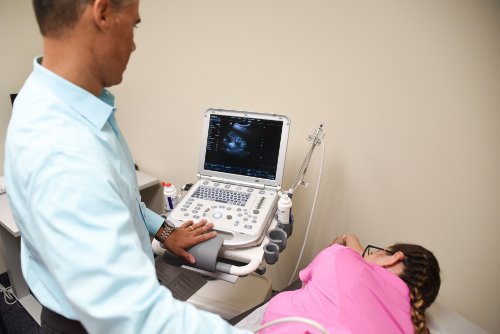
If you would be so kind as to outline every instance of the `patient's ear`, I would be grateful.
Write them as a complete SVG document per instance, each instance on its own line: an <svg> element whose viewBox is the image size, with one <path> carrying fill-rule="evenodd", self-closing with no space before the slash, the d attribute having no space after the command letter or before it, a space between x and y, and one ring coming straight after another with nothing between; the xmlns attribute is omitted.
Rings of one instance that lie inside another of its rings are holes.
<svg viewBox="0 0 500 334"><path fill-rule="evenodd" d="M404 260L405 256L405 255L402 251L398 251L392 256L396 258L398 262L400 262Z"/></svg>
<svg viewBox="0 0 500 334"><path fill-rule="evenodd" d="M405 257L404 253L400 251L397 251L397 252L391 255L386 257L383 261L383 267L389 270L399 276L402 272L404 268L403 261Z"/></svg>
<svg viewBox="0 0 500 334"><path fill-rule="evenodd" d="M393 254L386 257L383 262L384 267L388 267L396 264L403 261L405 257L405 255L403 252L399 251L397 251L397 252Z"/></svg>

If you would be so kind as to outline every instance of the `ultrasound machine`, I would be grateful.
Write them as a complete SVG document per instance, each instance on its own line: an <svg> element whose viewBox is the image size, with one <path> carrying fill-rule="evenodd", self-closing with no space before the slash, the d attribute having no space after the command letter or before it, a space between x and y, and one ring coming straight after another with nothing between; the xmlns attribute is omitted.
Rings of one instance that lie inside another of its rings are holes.
<svg viewBox="0 0 500 334"><path fill-rule="evenodd" d="M213 224L218 236L188 249L196 259L195 270L208 275L225 279L229 276L245 276L251 273L265 270L261 263L274 264L286 246L287 238L291 235L293 223L293 215L288 215L283 219L281 208L277 211L278 201L284 198L289 202L288 211L291 206L291 198L295 189L301 184L315 146L321 142L322 134L322 125L309 139L313 141L291 189L282 192L282 182L290 125L290 120L282 115L218 109L208 109L203 116L202 139L199 157L197 180L177 204L173 210L167 213L167 219L178 227L188 220L196 222L204 218ZM153 251L168 261L174 256L162 247L158 241L153 240Z"/></svg>
<svg viewBox="0 0 500 334"><path fill-rule="evenodd" d="M218 232L217 237L190 249L197 259L197 268L211 272L221 272L239 276L246 275L258 269L264 257L264 245L269 243L269 231L276 229L275 215L283 174L290 122L286 116L280 115L216 109L209 109L204 114L197 180L172 211L168 214L167 219L178 226L188 220L198 221L205 218L214 224L214 230ZM168 256L159 243L154 241L153 246L156 254ZM278 232L282 239L286 239L286 235Z"/></svg>

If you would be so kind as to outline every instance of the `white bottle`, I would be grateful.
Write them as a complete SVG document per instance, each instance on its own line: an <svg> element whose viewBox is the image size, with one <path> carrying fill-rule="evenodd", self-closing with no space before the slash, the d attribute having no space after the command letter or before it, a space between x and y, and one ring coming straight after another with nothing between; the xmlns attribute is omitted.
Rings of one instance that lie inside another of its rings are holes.
<svg viewBox="0 0 500 334"><path fill-rule="evenodd" d="M165 200L165 208L166 212L172 211L176 205L178 200L178 195L175 186L170 183L161 182L162 186L164 187L163 192Z"/></svg>
<svg viewBox="0 0 500 334"><path fill-rule="evenodd" d="M278 217L278 223L283 224L289 224L291 208L292 206L292 202L288 195L286 194L282 194L278 203L277 213Z"/></svg>

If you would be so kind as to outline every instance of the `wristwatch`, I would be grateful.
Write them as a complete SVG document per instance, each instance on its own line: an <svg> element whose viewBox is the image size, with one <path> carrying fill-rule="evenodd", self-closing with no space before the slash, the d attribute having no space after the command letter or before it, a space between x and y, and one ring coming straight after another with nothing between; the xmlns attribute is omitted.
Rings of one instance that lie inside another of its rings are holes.
<svg viewBox="0 0 500 334"><path fill-rule="evenodd" d="M158 238L157 239L162 245L163 243L168 236L176 229L175 225L171 222L169 220L165 219L162 225L164 228L162 232Z"/></svg>

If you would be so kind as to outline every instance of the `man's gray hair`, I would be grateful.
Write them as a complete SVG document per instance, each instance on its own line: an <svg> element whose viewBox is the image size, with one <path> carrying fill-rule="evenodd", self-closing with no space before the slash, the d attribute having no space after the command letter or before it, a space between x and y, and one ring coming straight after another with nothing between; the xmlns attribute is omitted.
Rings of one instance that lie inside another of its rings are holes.
<svg viewBox="0 0 500 334"><path fill-rule="evenodd" d="M46 37L59 37L67 30L72 28L80 18L84 11L86 6L93 3L95 0L32 0L34 10L41 34ZM109 0L113 8L119 9L129 4L132 0Z"/></svg>

